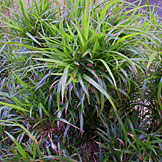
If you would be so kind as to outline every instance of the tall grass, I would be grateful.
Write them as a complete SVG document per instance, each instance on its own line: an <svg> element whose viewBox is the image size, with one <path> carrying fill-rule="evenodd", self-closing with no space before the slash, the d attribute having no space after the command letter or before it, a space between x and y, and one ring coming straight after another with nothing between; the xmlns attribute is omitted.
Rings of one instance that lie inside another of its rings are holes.
<svg viewBox="0 0 162 162"><path fill-rule="evenodd" d="M69 1L63 6L52 6L53 2L43 1L39 4L34 1L29 8L26 7L24 1L20 0L17 9L11 8L13 15L10 19L1 11L3 25L1 36L1 63L0 102L0 119L1 127L0 140L2 144L0 154L1 160L49 161L133 161L159 161L160 157L161 105L161 74L160 70L161 54L161 36L160 38L161 27L156 16L148 17L139 6L135 7L130 3L124 1L112 0L101 3L95 3L87 0L83 1ZM2 39L7 34L10 40ZM132 8L130 11L126 8ZM7 32L4 27L8 28Z"/></svg>

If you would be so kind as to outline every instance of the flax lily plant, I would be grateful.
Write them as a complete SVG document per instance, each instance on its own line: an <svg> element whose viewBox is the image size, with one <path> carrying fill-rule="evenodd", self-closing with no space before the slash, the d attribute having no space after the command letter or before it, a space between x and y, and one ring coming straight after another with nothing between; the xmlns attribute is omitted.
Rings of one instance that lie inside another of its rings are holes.
<svg viewBox="0 0 162 162"><path fill-rule="evenodd" d="M87 0L68 1L65 5L60 5L56 2L52 1L42 0L38 3L34 0L27 8L24 0L19 0L17 8L10 9L13 15L10 19L1 11L3 28L2 29L1 38L8 35L9 41L3 39L0 52L3 59L8 65L1 76L2 80L0 83L1 111L0 121L2 133L0 135L0 140L3 144L0 154L1 159L24 159L27 161L33 160L40 161L56 160L69 161L92 161L96 160L105 161L110 161L155 160L159 160L159 147L158 143L161 141L159 137L159 119L153 120L156 115L161 117L160 110L161 103L160 98L161 87L159 67L161 58L160 55L161 41L159 36L161 29L158 18L154 15L148 17L149 13L145 12L140 5L136 6L129 2L118 0L110 0L101 3ZM149 93L153 91L151 85L151 78L155 78L157 85L154 98L149 98ZM149 156L146 156L148 146L150 145ZM6 157L4 156L8 150L11 154ZM146 113L140 114L145 107ZM156 129L151 128L156 123ZM6 144L6 139L12 139ZM8 147L9 145L13 145L9 151ZM142 140L148 141L144 145ZM151 138L147 135L152 132ZM10 114L8 118L4 114ZM148 102L153 104L148 106Z"/></svg>

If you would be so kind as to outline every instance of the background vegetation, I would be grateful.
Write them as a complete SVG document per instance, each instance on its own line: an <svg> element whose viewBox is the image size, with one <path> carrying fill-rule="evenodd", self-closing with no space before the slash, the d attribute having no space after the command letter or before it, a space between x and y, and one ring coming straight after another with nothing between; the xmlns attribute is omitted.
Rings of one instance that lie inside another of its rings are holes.
<svg viewBox="0 0 162 162"><path fill-rule="evenodd" d="M161 22L155 12L149 10L149 4L147 7L149 11L144 11L140 5L136 6L129 2L118 0L111 0L100 3L96 3L86 0L67 1L66 6L54 5L53 0L52 2L40 0L39 4L34 0L30 6L26 7L24 1L20 0L15 3L12 1L4 1L0 3L1 7L0 12L1 17L0 52L0 161L7 161L113 161L151 161L160 161L162 149L161 140L161 60Z"/></svg>

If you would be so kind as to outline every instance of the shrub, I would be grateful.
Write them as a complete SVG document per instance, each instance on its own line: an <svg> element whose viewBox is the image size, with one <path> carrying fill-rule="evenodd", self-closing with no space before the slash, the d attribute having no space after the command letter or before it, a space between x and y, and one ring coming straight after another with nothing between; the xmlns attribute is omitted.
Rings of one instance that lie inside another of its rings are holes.
<svg viewBox="0 0 162 162"><path fill-rule="evenodd" d="M51 7L52 3L45 1L41 1L40 6L34 2L30 8L26 8L23 0L20 0L18 10L13 10L13 17L8 21L7 17L3 16L3 22L10 29L7 33L11 40L6 44L11 44L9 47L12 56L6 54L13 68L11 66L4 72L8 72L8 82L3 84L1 89L8 93L1 93L2 102L0 102L1 106L2 118L0 118L2 132L0 139L2 143L2 159L40 160L85 161L92 161L96 159L102 161L126 161L147 160L158 161L160 151L158 143L161 141L159 137L160 127L160 121L157 116L161 117L160 110L160 97L161 87L159 66L156 62L160 62L160 40L158 34L160 31L160 27L155 16L149 17L139 7L134 7L130 3L118 0L105 2L100 4L87 1L70 1L64 6ZM152 85L158 83L157 89L152 89ZM156 93L155 98L150 98L148 94L153 94ZM6 48L3 44L1 52L5 53ZM7 120L4 114L10 114ZM156 124L156 129L152 129L154 124ZM133 8L127 11L128 6ZM11 141L5 142L9 137ZM2 80L6 77L2 74ZM147 111L142 114L143 110ZM9 152L6 157L6 152Z"/></svg>

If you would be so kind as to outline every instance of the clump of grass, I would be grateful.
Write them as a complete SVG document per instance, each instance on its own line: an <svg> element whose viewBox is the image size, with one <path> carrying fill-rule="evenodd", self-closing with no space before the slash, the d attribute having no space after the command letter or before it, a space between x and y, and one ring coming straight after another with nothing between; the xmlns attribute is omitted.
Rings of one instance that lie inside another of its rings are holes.
<svg viewBox="0 0 162 162"><path fill-rule="evenodd" d="M13 160L20 159L24 159L27 161L34 160L91 161L97 160L106 161L159 160L159 143L160 122L154 118L161 117L160 110L160 94L161 90L159 65L160 61L160 48L161 42L159 37L160 27L155 16L148 18L139 7L134 7L130 10L127 10L131 4L124 1L114 0L101 3L96 3L87 0L83 1L70 1L62 7L61 6L51 7L53 2L41 1L38 5L34 0L30 8L26 8L24 1L20 0L18 6L17 10L13 9L13 16L8 22L8 18L3 15L3 22L9 29L7 33L11 41L3 41L1 48L1 57L10 62L8 67L2 77L0 98L1 112L1 116L0 120L2 132L0 135L0 140L2 144L1 159ZM141 105L149 109L148 113L141 116L139 99L147 101ZM146 115L150 115L146 122L144 120ZM151 87L158 82L156 89ZM148 94L157 94L151 98ZM156 122L156 129L151 129ZM7 73L8 82L4 79ZM148 121L150 124L150 129L148 129ZM5 45L10 43L10 47ZM8 119L4 114L8 114ZM150 102L149 107L146 103ZM7 139L11 139L10 141L6 142ZM146 147L150 146L149 151ZM6 35L5 31L2 35Z"/></svg>

